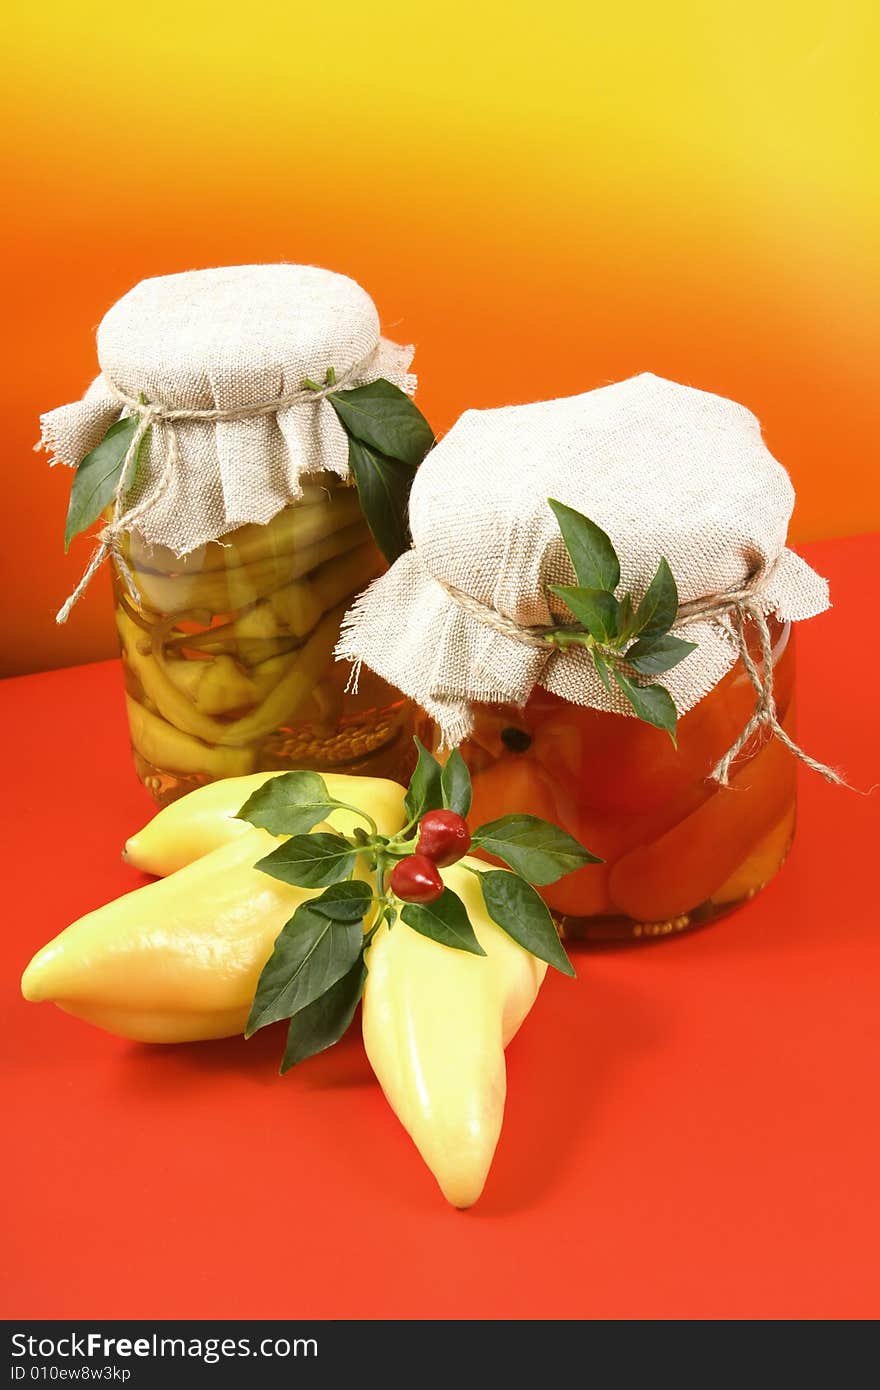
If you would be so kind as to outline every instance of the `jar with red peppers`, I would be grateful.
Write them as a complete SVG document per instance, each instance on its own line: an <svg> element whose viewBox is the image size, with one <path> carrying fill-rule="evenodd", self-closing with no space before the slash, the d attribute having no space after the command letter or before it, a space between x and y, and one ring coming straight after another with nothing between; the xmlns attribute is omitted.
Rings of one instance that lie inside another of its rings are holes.
<svg viewBox="0 0 880 1390"><path fill-rule="evenodd" d="M573 704L545 690L536 688L523 708L476 705L473 734L460 746L473 778L472 820L475 825L507 815L512 807L562 826L601 859L540 890L568 938L647 939L669 935L708 921L754 895L782 865L793 838L796 812L796 759L766 727L752 737L731 764L726 788L718 785L711 772L752 715L756 694L745 670L739 663L678 723L676 744L654 727L639 720ZM771 619L774 688L780 724L794 734L794 647L791 624ZM753 656L761 662L754 633L748 634Z"/></svg>
<svg viewBox="0 0 880 1390"><path fill-rule="evenodd" d="M782 865L794 835L796 784L794 625L828 607L827 585L785 542L795 495L787 474L766 448L755 416L732 401L647 374L569 399L466 413L427 459L411 495L412 548L362 595L346 624L345 654L399 685L426 710L426 734L439 754L458 746L472 774L474 825L520 816L517 833L529 835L528 816L555 823L600 859L553 883L538 886L565 936L648 942L709 921L754 895Z"/></svg>

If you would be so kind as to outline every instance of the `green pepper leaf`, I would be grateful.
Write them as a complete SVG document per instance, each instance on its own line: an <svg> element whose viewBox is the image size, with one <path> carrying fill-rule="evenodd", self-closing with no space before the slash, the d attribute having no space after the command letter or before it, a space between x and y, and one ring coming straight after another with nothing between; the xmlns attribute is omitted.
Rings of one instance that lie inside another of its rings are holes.
<svg viewBox="0 0 880 1390"><path fill-rule="evenodd" d="M465 818L470 809L472 798L472 788L470 774L466 764L458 749L454 749L443 767L441 777L441 785L444 808L452 810Z"/></svg>
<svg viewBox="0 0 880 1390"><path fill-rule="evenodd" d="M445 888L440 898L428 905L406 903L401 912L402 921L416 931L440 944L481 956L486 954L476 937L463 902L451 889Z"/></svg>
<svg viewBox="0 0 880 1390"><path fill-rule="evenodd" d="M295 1065L327 1049L340 1040L351 1024L366 981L367 969L361 954L348 972L337 980L327 991L299 1010L291 1019L281 1070L282 1075Z"/></svg>
<svg viewBox="0 0 880 1390"><path fill-rule="evenodd" d="M549 585L550 591L562 598L577 619L598 642L605 643L615 640L618 630L618 601L614 595L606 590L554 585Z"/></svg>
<svg viewBox="0 0 880 1390"><path fill-rule="evenodd" d="M638 608L636 615L636 632L646 635L666 633L675 621L678 609L678 593L674 577L665 558L661 558L656 572Z"/></svg>
<svg viewBox="0 0 880 1390"><path fill-rule="evenodd" d="M608 664L597 648L593 648L591 654L596 671L606 690L611 691L610 678Z"/></svg>
<svg viewBox="0 0 880 1390"><path fill-rule="evenodd" d="M138 425L137 416L122 418L111 425L98 445L82 459L76 469L71 490L65 528L64 549L67 554L72 539L93 524L115 496L125 459Z"/></svg>
<svg viewBox="0 0 880 1390"><path fill-rule="evenodd" d="M619 641L626 641L635 633L636 621L631 594L627 591L620 600L617 617L617 637Z"/></svg>
<svg viewBox="0 0 880 1390"><path fill-rule="evenodd" d="M477 828L472 837L472 844L501 859L530 883L544 885L552 883L587 864L603 862L560 827L529 814L512 814L487 823Z"/></svg>
<svg viewBox="0 0 880 1390"><path fill-rule="evenodd" d="M357 859L357 851L346 838L332 834L320 832L295 836L285 841L271 853L257 862L255 867L275 878L296 886L311 888L328 886L350 877Z"/></svg>
<svg viewBox="0 0 880 1390"><path fill-rule="evenodd" d="M548 909L534 888L517 874L498 869L481 873L480 878L486 910L496 924L529 952L569 976L575 976L575 971L562 945Z"/></svg>
<svg viewBox="0 0 880 1390"><path fill-rule="evenodd" d="M373 895L369 884L361 880L346 880L329 886L319 897L309 900L308 905L312 912L322 915L334 921L343 922L362 921L368 911Z"/></svg>
<svg viewBox="0 0 880 1390"><path fill-rule="evenodd" d="M312 902L301 903L276 939L272 955L262 971L245 1031L246 1038L271 1023L290 1017L319 998L344 975L348 973L361 954L363 938L361 919L340 922L315 909Z"/></svg>
<svg viewBox="0 0 880 1390"><path fill-rule="evenodd" d="M668 732L674 744L676 744L677 712L675 705L668 691L660 685L652 685L641 687L632 682L619 670L614 669L613 673L615 681L639 718L653 726Z"/></svg>
<svg viewBox="0 0 880 1390"><path fill-rule="evenodd" d="M572 562L579 585L587 589L613 591L620 581L620 565L613 545L607 534L594 523L573 509L553 499L548 499L550 506L554 512L567 550Z"/></svg>
<svg viewBox="0 0 880 1390"><path fill-rule="evenodd" d="M656 634L648 633L637 640L625 653L624 660L641 674L651 675L665 672L678 664L695 649L697 644L680 639L671 634Z"/></svg>
<svg viewBox="0 0 880 1390"><path fill-rule="evenodd" d="M361 510L377 545L385 558L390 564L409 549L408 502L415 471L409 464L385 457L358 440L349 438L349 468L357 489Z"/></svg>
<svg viewBox="0 0 880 1390"><path fill-rule="evenodd" d="M251 795L237 814L237 818L266 829L275 835L296 835L308 832L339 804L329 793L323 778L313 771L292 771L269 779Z"/></svg>
<svg viewBox="0 0 880 1390"><path fill-rule="evenodd" d="M442 768L437 760L415 735L414 739L418 752L418 762L412 775L405 799L405 809L409 820L414 821L430 810L440 809L444 806L442 779Z"/></svg>
<svg viewBox="0 0 880 1390"><path fill-rule="evenodd" d="M436 442L430 425L409 396L387 380L380 379L363 386L331 393L326 397L351 438L392 460L403 462L415 469Z"/></svg>

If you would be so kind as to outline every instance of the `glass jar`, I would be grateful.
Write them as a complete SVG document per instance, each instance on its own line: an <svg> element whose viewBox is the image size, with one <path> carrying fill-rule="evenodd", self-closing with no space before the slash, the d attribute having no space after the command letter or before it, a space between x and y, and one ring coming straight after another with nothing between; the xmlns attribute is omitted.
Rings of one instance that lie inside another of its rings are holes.
<svg viewBox="0 0 880 1390"><path fill-rule="evenodd" d="M412 763L412 706L394 688L366 669L355 692L345 690L350 671L333 658L343 614L354 595L385 568L361 513L356 489L327 473L310 476L301 501L282 510L266 525L246 525L180 558L161 546L147 546L135 531L124 538L123 555L140 598L135 602L117 568L114 573L116 619L122 650L131 741L138 776L161 805L213 779L256 771L303 767L407 779Z"/></svg>
<svg viewBox="0 0 880 1390"><path fill-rule="evenodd" d="M778 739L763 731L750 740L731 767L729 787L718 787L709 774L754 713L756 693L741 662L737 664L678 724L677 749L666 734L638 720L577 706L536 687L523 709L479 705L473 736L460 747L473 777L472 825L515 812L530 813L562 826L605 862L584 868L539 891L555 915L563 935L573 939L636 941L663 937L709 922L758 892L779 869L790 847L795 826L796 760ZM794 645L790 626L770 619L778 718L789 735L794 733ZM760 648L755 634L749 633L749 649L760 670Z"/></svg>

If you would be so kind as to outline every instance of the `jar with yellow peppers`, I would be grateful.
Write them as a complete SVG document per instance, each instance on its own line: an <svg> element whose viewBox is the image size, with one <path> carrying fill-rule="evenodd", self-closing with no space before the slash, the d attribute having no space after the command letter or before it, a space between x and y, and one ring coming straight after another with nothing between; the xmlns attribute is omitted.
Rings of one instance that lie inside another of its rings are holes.
<svg viewBox="0 0 880 1390"><path fill-rule="evenodd" d="M58 616L63 622L104 558L112 563L116 622L121 645L131 741L138 775L161 804L216 778L260 770L299 767L406 777L412 760L413 707L400 692L374 672L348 690L347 671L334 660L343 614L354 596L408 546L406 506L416 468L434 442L430 428L412 401L411 351L380 337L377 309L363 289L345 276L312 267L267 264L189 272L141 282L108 311L97 330L100 375L82 400L43 416L43 443L58 459L75 467L65 544L102 517L97 549L82 579Z"/></svg>
<svg viewBox="0 0 880 1390"><path fill-rule="evenodd" d="M828 607L827 585L785 542L794 496L788 475L765 447L756 417L732 401L647 374L569 399L464 414L426 461L410 497L412 548L360 597L346 625L345 654L398 685L423 707L432 722L422 734L438 751L458 746L473 775L472 826L481 825L478 852L511 863L546 834L538 822L553 822L598 860L540 889L564 936L637 942L669 937L725 913L758 891L781 866L794 834L797 758L834 781L837 773L803 754L794 740L794 624ZM393 646L381 640L393 612L398 636Z"/></svg>

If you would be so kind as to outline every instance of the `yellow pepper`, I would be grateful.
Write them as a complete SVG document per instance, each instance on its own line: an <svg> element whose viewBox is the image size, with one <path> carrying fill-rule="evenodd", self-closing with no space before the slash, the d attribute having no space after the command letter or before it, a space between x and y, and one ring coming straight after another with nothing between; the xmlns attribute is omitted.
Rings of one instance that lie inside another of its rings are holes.
<svg viewBox="0 0 880 1390"><path fill-rule="evenodd" d="M246 800L273 773L263 773L207 784L158 813L143 831L128 841L124 857L139 868L168 876L120 898L78 920L35 955L24 974L21 991L30 1001L53 1000L64 1010L119 1035L149 1042L180 1042L234 1035L243 1031L259 976L279 932L299 904L321 892L287 885L253 867L278 844L278 839L234 817ZM404 825L404 788L387 780L326 775L331 796L369 810L384 834L391 835ZM336 810L316 829L350 835L363 821L349 810Z"/></svg>
<svg viewBox="0 0 880 1390"><path fill-rule="evenodd" d="M175 576L191 573L199 575L207 571L226 569L259 561L283 551L299 550L316 544L335 531L348 527L361 518L358 496L354 488L331 490L325 487L306 485L297 506L288 509L274 518L273 525L249 524L233 532L221 543L212 542L182 556L160 545L148 545L135 530L127 539L129 563L151 573Z"/></svg>
<svg viewBox="0 0 880 1390"><path fill-rule="evenodd" d="M171 874L202 856L249 833L249 823L236 818L238 811L257 789L280 772L261 772L245 776L225 778L194 790L157 813L144 827L126 842L123 856L128 863L146 872L162 876ZM351 805L361 807L375 819L380 834L391 836L404 825L404 789L397 783L384 779L325 773L323 778L331 798ZM335 810L326 817L332 829L343 835L351 835L356 827L364 828L365 822L348 810Z"/></svg>
<svg viewBox="0 0 880 1390"><path fill-rule="evenodd" d="M278 844L266 831L247 827L243 836L192 863L172 876L144 886L79 919L36 954L22 977L22 992L29 1001L51 1000L65 1011L120 1036L147 1042L173 1043L231 1036L243 1032L260 973L279 932L299 904L319 892L286 885L252 866Z"/></svg>
<svg viewBox="0 0 880 1390"><path fill-rule="evenodd" d="M344 610L343 605L325 614L300 648L277 673L277 681L268 690L259 706L231 722L221 722L206 712L205 708L174 680L174 675L157 645L151 654L141 651L139 639L142 632L120 607L117 611L117 624L127 663L140 682L146 697L153 703L164 720L176 730L215 747L244 747L293 717L304 703L332 657L333 647L338 638L339 622ZM252 703L257 697L257 687L245 678L238 677L238 685L231 690L235 702ZM175 764L159 762L161 766L171 767Z"/></svg>
<svg viewBox="0 0 880 1390"><path fill-rule="evenodd" d="M212 747L193 736L180 730L126 694L126 703L132 747L149 763L175 772L204 774L221 779L229 779L248 773L253 768L256 750L249 748Z"/></svg>
<svg viewBox="0 0 880 1390"><path fill-rule="evenodd" d="M485 958L437 944L397 921L391 929L382 924L367 952L368 974L363 1003L363 1036L368 1057L387 1098L451 1205L470 1207L481 1194L500 1134L506 1091L505 1048L532 1007L548 967L518 945L487 917L478 881L468 869L484 870L489 866L469 858L441 871L445 883L463 899Z"/></svg>
<svg viewBox="0 0 880 1390"><path fill-rule="evenodd" d="M260 974L278 934L298 905L320 892L289 886L253 867L279 840L234 818L241 806L274 772L210 783L167 807L127 843L124 857L137 867L166 876L80 919L35 955L22 978L22 990L27 1000L54 1000L62 1009L119 1035L150 1042L177 1042L220 1037L243 1032ZM363 1034L367 1054L387 1098L450 1202L462 1208L471 1205L481 1194L501 1131L506 1089L505 1048L533 1005L548 967L514 942L487 916L477 876L488 866L468 857L441 872L445 883L462 898L485 957L455 950L421 936L401 920L379 926L366 951L367 977L363 1001ZM325 775L329 795L371 813L383 835L392 836L405 824L404 789L389 780ZM363 822L351 810L334 810L317 829L350 835Z"/></svg>
<svg viewBox="0 0 880 1390"><path fill-rule="evenodd" d="M145 568L135 570L136 585L144 603L157 613L171 615L194 609L203 609L215 614L227 614L255 602L328 561L364 545L370 537L364 522L356 522L330 533L292 553L270 553L250 563L200 572L182 571L172 575L164 575ZM357 507L354 499L353 514Z"/></svg>

